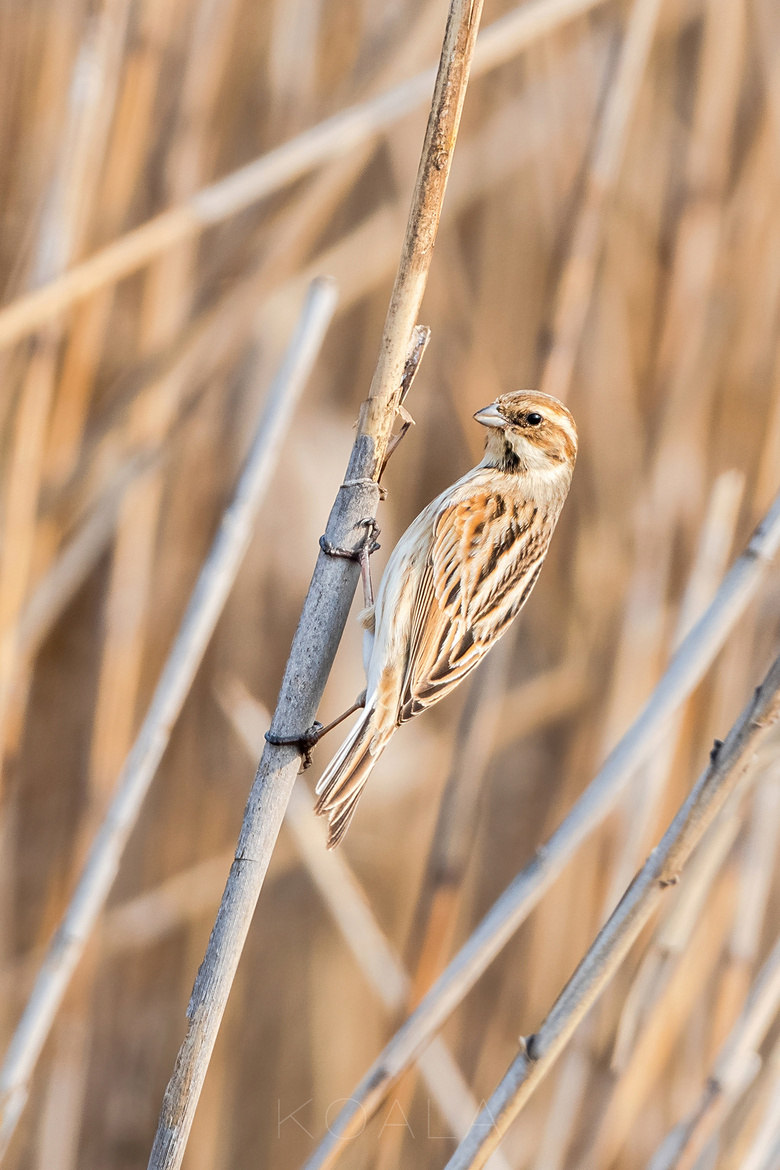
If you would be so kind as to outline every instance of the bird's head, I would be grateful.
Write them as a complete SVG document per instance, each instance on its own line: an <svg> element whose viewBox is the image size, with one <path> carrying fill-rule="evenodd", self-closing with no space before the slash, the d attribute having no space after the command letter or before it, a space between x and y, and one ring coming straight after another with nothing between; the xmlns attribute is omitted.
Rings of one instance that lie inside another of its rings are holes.
<svg viewBox="0 0 780 1170"><path fill-rule="evenodd" d="M576 459L578 439L576 426L570 412L560 401L548 395L530 391L521 391L502 395L491 404L476 413L473 417L488 429L483 465L495 467L507 472L523 472L540 474L571 473Z"/></svg>

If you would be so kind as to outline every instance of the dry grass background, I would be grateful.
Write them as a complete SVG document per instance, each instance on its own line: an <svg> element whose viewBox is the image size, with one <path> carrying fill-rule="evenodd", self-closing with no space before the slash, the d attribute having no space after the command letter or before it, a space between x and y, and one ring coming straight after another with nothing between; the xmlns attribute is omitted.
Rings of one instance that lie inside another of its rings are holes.
<svg viewBox="0 0 780 1170"><path fill-rule="evenodd" d="M582 436L575 482L541 580L507 649L464 691L403 731L377 769L343 850L385 934L408 963L418 996L572 804L655 684L682 628L701 610L780 484L780 22L773 0L663 0L612 197L600 203L590 169L631 9L611 0L571 20L471 83L423 314L433 336L408 405L417 423L389 464L375 573L415 512L478 458L482 437L470 415L504 389L537 385L554 330L559 285L585 208L598 228L595 281L568 397ZM243 687L271 710L330 504L343 473L357 410L370 382L424 128L424 106L387 131L78 302L1 352L0 714L3 780L0 826L0 1036L7 1041L149 700L312 275L333 273L341 288L338 314L289 434L248 555L126 852L105 916L79 968L42 1055L6 1165L50 1170L145 1167L161 1099L183 1031L184 1010L226 877L253 765L231 721ZM442 0L262 0L6 0L0 7L0 265L4 302L11 303L140 223L331 114L434 63L447 10ZM542 1170L646 1167L666 1132L698 1102L717 1053L780 929L775 843L780 825L780 775L767 759L756 783L699 857L697 882L682 883L503 1144L508 1165ZM224 1022L184 1164L191 1169L299 1166L404 1013L383 1007L326 908L291 822L280 838ZM443 1033L478 1101L488 1096L526 1034L536 1029L616 898L689 789L716 734L724 735L778 646L780 591L772 575L664 741L660 764L643 772L454 1014ZM425 1083L406 1079L343 1156L345 1167L441 1167L454 1147ZM699 1166L780 1165L744 1159L765 1118L776 1121L780 1049L772 1020L743 1090L720 1120L720 1143ZM359 629L350 624L322 705L328 720L362 688ZM455 821L436 824L443 793L455 791ZM325 742L315 753L314 779L334 745ZM511 6L490 0L485 27Z"/></svg>

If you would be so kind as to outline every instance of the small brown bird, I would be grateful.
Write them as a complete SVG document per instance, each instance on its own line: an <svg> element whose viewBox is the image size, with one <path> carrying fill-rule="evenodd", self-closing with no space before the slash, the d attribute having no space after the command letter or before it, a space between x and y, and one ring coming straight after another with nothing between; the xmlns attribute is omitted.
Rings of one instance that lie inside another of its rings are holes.
<svg viewBox="0 0 780 1170"><path fill-rule="evenodd" d="M481 661L525 603L537 579L569 488L577 452L577 431L571 414L557 399L539 393L519 392L503 395L473 416L488 429L483 461L425 508L403 535L389 558L373 609L364 612L367 686L364 710L317 785L317 812L328 816L330 848L343 838L369 774L397 728L447 694Z"/></svg>

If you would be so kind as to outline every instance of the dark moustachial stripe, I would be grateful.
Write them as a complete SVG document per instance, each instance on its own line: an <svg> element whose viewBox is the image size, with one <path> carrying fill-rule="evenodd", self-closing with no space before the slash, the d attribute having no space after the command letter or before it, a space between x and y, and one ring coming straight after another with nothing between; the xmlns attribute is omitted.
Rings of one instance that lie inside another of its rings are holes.
<svg viewBox="0 0 780 1170"><path fill-rule="evenodd" d="M500 466L500 470L509 473L516 473L520 469L521 463L519 456L509 444L505 442L503 454Z"/></svg>

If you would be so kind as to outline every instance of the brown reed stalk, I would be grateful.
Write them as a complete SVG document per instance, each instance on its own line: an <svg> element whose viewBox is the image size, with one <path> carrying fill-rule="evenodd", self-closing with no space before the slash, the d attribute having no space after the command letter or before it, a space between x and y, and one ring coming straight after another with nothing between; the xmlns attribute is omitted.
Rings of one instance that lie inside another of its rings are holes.
<svg viewBox="0 0 780 1170"><path fill-rule="evenodd" d="M117 62L122 50L129 10L128 0L105 0L89 22L71 72L66 123L58 162L49 186L28 282L35 288L57 278L80 252L87 218L95 198L100 162L115 99ZM55 392L60 330L56 322L43 329L33 343L16 413L3 524L6 548L14 548L14 555L4 557L0 569L0 772L17 746L23 719L25 682L16 688L19 622L34 564L38 502L44 474L49 415Z"/></svg>
<svg viewBox="0 0 780 1170"><path fill-rule="evenodd" d="M165 72L165 45L177 16L177 0L164 0L160 3L142 3L139 16L139 34L126 56L116 118L102 186L100 205L93 232L97 244L118 235L124 228L153 146L154 107ZM116 285L109 284L78 306L68 334L57 401L53 413L47 452L48 484L50 491L59 492L76 469L89 409L116 302ZM193 131L189 126L187 140Z"/></svg>
<svg viewBox="0 0 780 1170"><path fill-rule="evenodd" d="M558 287L552 323L552 341L539 383L541 391L565 400L568 396L591 302L601 248L605 221L620 173L631 122L644 78L660 12L660 0L646 0L633 6L616 75L611 85L588 170L582 204L579 208L570 246Z"/></svg>
<svg viewBox="0 0 780 1170"><path fill-rule="evenodd" d="M716 261L722 228L722 205L728 174L730 152L737 116L745 48L744 38L745 0L708 0L694 116L685 167L685 202L677 226L669 286L665 300L654 374L657 391L663 391L661 427L649 488L651 508L666 518L658 550L658 574L662 579L668 577L671 539L681 516L692 515L700 502L704 471L702 438L705 433L713 390L713 368L700 366L707 333L708 316L717 276ZM679 491L684 468L684 490ZM680 418L686 418L686 427L680 427Z"/></svg>
<svg viewBox="0 0 780 1170"><path fill-rule="evenodd" d="M777 1163L780 1152L780 1052L776 1041L761 1069L765 1073L763 1090L741 1126L736 1138L730 1144L725 1161L726 1170L771 1170ZM658 1149L658 1162L664 1155L664 1144ZM656 1170L652 1165L649 1170Z"/></svg>
<svg viewBox="0 0 780 1170"><path fill-rule="evenodd" d="M780 1009L780 943L776 943L751 987L743 1008L720 1052L696 1105L676 1127L653 1158L653 1170L689 1170L744 1088L749 1065L755 1061L757 1052Z"/></svg>

